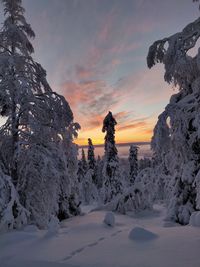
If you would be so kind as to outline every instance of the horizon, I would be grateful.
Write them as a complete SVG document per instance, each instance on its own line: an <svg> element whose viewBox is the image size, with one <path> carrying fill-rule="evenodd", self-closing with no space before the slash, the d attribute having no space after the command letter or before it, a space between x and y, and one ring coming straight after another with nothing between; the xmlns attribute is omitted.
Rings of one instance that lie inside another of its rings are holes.
<svg viewBox="0 0 200 267"><path fill-rule="evenodd" d="M126 143L116 143L116 146L129 146L134 144L135 145L149 145L152 143L150 142L128 142ZM94 147L104 147L104 143L100 144L94 144ZM86 148L89 146L87 145L80 145L76 144L78 145L78 148Z"/></svg>

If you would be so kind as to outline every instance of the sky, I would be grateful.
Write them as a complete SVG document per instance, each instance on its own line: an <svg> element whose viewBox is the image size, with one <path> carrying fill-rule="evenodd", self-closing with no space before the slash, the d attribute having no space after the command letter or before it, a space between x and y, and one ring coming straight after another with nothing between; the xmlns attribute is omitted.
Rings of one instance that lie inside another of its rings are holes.
<svg viewBox="0 0 200 267"><path fill-rule="evenodd" d="M26 10L25 17L32 27L36 34L36 38L32 41L35 49L34 58L47 70L47 78L53 90L65 96L70 105L74 115L74 120L82 126L76 143L83 145L87 144L88 138L92 138L94 144L103 144L105 135L101 132L103 120L108 111L112 111L118 123L116 129L116 139L117 143L145 141L150 141L158 116L164 109L174 91L171 85L166 84L163 80L164 69L161 64L150 70L147 68L146 61L149 46L155 41L180 31L190 22L196 19L199 15L198 4L192 3L192 0L73 0L21 0Z"/></svg>

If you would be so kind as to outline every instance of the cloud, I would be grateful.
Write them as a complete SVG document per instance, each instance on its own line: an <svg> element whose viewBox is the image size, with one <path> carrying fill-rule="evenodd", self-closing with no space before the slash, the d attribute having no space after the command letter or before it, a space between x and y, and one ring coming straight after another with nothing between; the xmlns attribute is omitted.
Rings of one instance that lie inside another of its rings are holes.
<svg viewBox="0 0 200 267"><path fill-rule="evenodd" d="M88 69L84 66L76 65L75 68L76 78L77 76L78 80L86 80L90 79L90 78L93 74L92 70L90 69Z"/></svg>
<svg viewBox="0 0 200 267"><path fill-rule="evenodd" d="M80 105L86 103L86 104L96 97L97 97L102 94L102 88L106 87L105 86L105 82L103 81L97 80L95 81L78 82L70 81L66 81L61 87L62 92L67 100L71 105L71 106L75 108Z"/></svg>
<svg viewBox="0 0 200 267"><path fill-rule="evenodd" d="M113 114L113 115L116 120L118 124L122 124L128 120L133 114L133 112L127 111L122 111L118 112Z"/></svg>
<svg viewBox="0 0 200 267"><path fill-rule="evenodd" d="M123 23L119 21L119 15L120 11L115 5L110 11L103 15L100 21L96 31L89 43L87 48L84 53L79 63L74 67L75 79L79 81L81 80L94 79L101 77L110 73L114 70L122 63L120 57L124 54L135 51L141 47L142 43L137 41L133 39L134 30L139 32L141 29L135 26L130 28L129 24L134 25L139 25L142 23L135 23L132 18L127 18Z"/></svg>
<svg viewBox="0 0 200 267"><path fill-rule="evenodd" d="M163 79L164 74L164 70L157 65L151 70L146 69L142 69L134 73L132 73L120 79L119 80L116 85L117 88L120 88L126 92L128 92L126 100L127 98L132 99L132 103L138 108L139 106L144 108L152 105L159 104L163 101L168 102L171 95L173 93L172 86L166 83Z"/></svg>
<svg viewBox="0 0 200 267"><path fill-rule="evenodd" d="M118 131L130 130L131 129L139 128L147 126L147 123L143 121L140 122L128 125L122 126L117 128Z"/></svg>
<svg viewBox="0 0 200 267"><path fill-rule="evenodd" d="M75 117L80 118L85 122L87 128L96 127L100 124L100 118L102 124L102 119L104 115L109 111L107 110L112 110L120 101L120 96L121 92L114 88L108 85L104 81L100 80L93 81L77 82L72 81L68 81L63 84L61 88L62 92L66 99L69 103L72 108L73 112L75 113Z"/></svg>
<svg viewBox="0 0 200 267"><path fill-rule="evenodd" d="M153 134L153 129L151 128L152 129L147 129L143 130L143 134L150 135L152 136Z"/></svg>

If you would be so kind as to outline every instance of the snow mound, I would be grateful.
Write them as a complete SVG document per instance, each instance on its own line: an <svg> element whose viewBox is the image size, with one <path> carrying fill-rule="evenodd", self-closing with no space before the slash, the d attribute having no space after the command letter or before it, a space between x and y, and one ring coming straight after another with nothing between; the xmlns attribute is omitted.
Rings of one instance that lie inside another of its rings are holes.
<svg viewBox="0 0 200 267"><path fill-rule="evenodd" d="M136 241L148 241L156 239L159 236L154 233L143 228L139 227L135 227L130 231L129 235L129 239Z"/></svg>
<svg viewBox="0 0 200 267"><path fill-rule="evenodd" d="M28 232L33 233L38 231L39 230L36 225L27 225L23 230L24 232Z"/></svg>
<svg viewBox="0 0 200 267"><path fill-rule="evenodd" d="M196 212L193 212L190 218L190 222L189 223L191 226L200 227L200 211Z"/></svg>
<svg viewBox="0 0 200 267"><path fill-rule="evenodd" d="M109 226L114 227L115 225L115 217L113 213L111 212L107 212L104 219L104 223Z"/></svg>
<svg viewBox="0 0 200 267"><path fill-rule="evenodd" d="M49 222L48 226L48 230L46 236L56 235L58 233L60 226L60 225L59 221L56 217L52 216Z"/></svg>

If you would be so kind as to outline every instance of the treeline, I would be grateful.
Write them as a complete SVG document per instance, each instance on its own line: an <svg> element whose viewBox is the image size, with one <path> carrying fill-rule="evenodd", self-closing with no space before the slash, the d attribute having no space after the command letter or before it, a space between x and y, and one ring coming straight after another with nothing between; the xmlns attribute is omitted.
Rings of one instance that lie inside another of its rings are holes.
<svg viewBox="0 0 200 267"><path fill-rule="evenodd" d="M134 145L130 146L128 158L123 160L118 157L118 153L117 148L115 144L115 126L117 123L110 111L105 118L103 124L102 130L106 133L105 137L104 154L102 157L98 156L96 160L95 155L95 149L92 142L90 138L88 140L87 157L83 148L82 147L81 154L81 158L78 162L78 179L79 185L80 199L82 204L104 204L108 203L124 192L124 189L133 186L136 178L139 172L144 169L151 166L151 160L148 158L143 158L138 161L138 147ZM105 122L107 126L105 129Z"/></svg>

